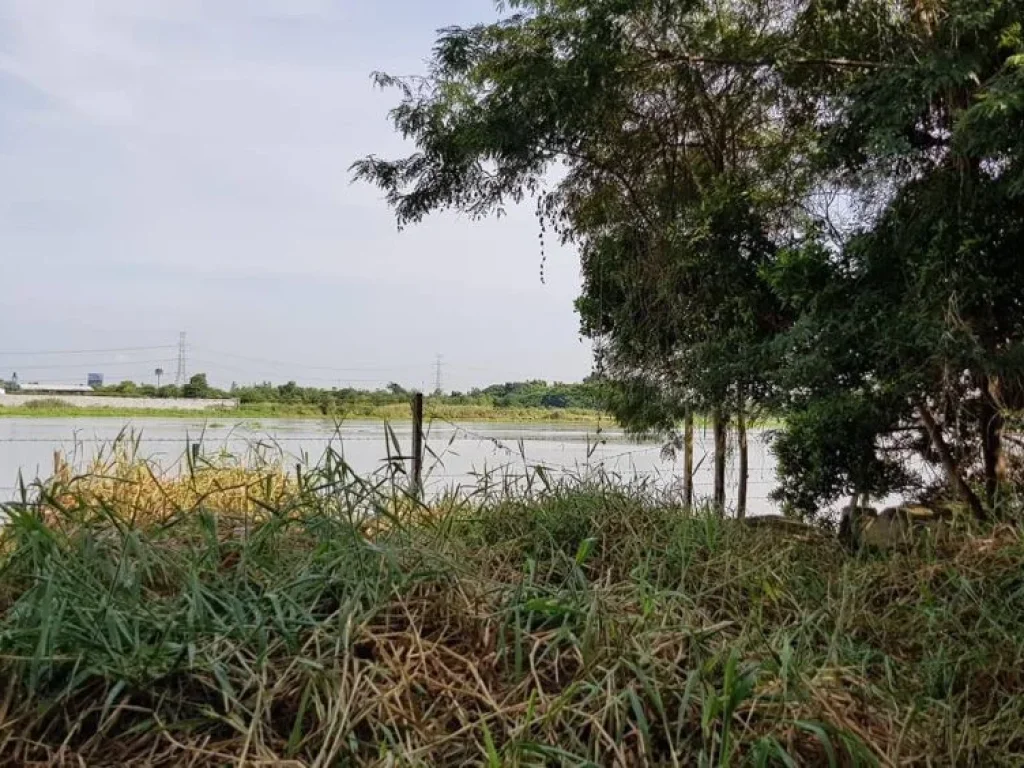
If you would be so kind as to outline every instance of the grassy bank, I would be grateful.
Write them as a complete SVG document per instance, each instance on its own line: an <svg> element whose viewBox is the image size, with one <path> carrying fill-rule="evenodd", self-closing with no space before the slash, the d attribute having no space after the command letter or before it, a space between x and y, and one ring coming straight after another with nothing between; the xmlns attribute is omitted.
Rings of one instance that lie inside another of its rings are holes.
<svg viewBox="0 0 1024 768"><path fill-rule="evenodd" d="M152 418L208 419L231 422L268 418L323 420L359 419L401 422L410 419L410 406L404 403L383 405L355 404L347 408L325 412L317 407L305 405L263 404L243 405L236 409L194 411L175 409L75 408L47 400L41 405L10 407L0 406L0 418L116 418L126 420ZM457 422L484 422L530 424L550 423L616 426L613 415L598 410L464 405L431 403L428 399L425 405L425 417ZM750 423L750 429L778 429L784 422L773 417L764 417ZM698 417L696 427L701 430L711 429L710 420Z"/></svg>
<svg viewBox="0 0 1024 768"><path fill-rule="evenodd" d="M411 408L406 404L390 404L386 405L356 404L349 407L325 412L316 406L277 404L263 404L243 405L236 409L193 411L176 409L75 408L48 400L38 404L14 407L0 407L0 417L77 418L173 418L233 420L276 418L329 420L343 419L408 420ZM425 416L453 421L482 421L528 423L574 423L585 424L612 423L611 417L601 411L580 409L521 408L485 406L433 404L428 402L425 407Z"/></svg>
<svg viewBox="0 0 1024 768"><path fill-rule="evenodd" d="M825 530L759 527L682 511L639 488L623 488L595 479L551 487L536 477L496 494L475 493L420 508L399 492L402 477L355 478L337 456L298 477L273 467L198 466L177 482L125 459L81 476L67 470L8 515L0 551L0 763L59 760L90 765L221 765L239 761L280 765L1019 765L1024 758L1024 545L1015 527L959 532L944 548L880 557L848 555Z"/></svg>

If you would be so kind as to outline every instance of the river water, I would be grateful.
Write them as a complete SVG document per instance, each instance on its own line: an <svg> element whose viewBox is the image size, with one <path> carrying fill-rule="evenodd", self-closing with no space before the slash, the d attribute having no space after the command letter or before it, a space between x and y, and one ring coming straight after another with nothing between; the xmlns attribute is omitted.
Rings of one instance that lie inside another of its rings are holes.
<svg viewBox="0 0 1024 768"><path fill-rule="evenodd" d="M59 451L82 466L120 435L129 435L138 441L140 455L168 468L176 465L192 443L199 442L204 456L223 452L242 457L255 451L293 463L317 463L329 446L340 452L355 471L368 474L381 469L395 450L389 446L385 425L378 421L349 421L339 426L329 422L283 419L237 424L226 421L172 419L4 418L0 420L0 499L12 499L19 475L27 482L51 475L55 452ZM426 489L434 492L457 486L476 487L483 472L495 476L523 474L524 470L540 466L550 475L582 474L602 470L626 482L645 481L667 491L678 490L681 460L663 457L661 443L633 441L618 430L559 424L446 423L434 421L427 428ZM750 435L749 514L764 514L776 511L768 496L774 486L775 459L767 444L768 433L756 432ZM695 487L698 498L710 495L713 483L710 433L698 433L695 439ZM412 432L409 424L395 424L391 428L402 452L408 454ZM730 455L728 489L734 497L735 466Z"/></svg>

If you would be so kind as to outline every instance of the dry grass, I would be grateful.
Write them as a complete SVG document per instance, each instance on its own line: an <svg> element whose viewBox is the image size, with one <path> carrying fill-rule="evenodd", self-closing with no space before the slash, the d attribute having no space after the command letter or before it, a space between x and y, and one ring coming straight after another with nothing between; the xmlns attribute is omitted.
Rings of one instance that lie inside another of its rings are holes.
<svg viewBox="0 0 1024 768"><path fill-rule="evenodd" d="M752 528L656 502L644 490L593 481L494 496L450 497L426 511L400 492L400 478L357 478L337 459L296 479L275 467L211 466L173 483L129 462L80 480L65 474L7 513L0 566L0 760L93 765L829 765L1015 765L1024 760L1024 546L1014 525L954 536L940 547L885 558L851 557L828 534Z"/></svg>
<svg viewBox="0 0 1024 768"><path fill-rule="evenodd" d="M143 523L163 522L184 511L193 511L203 507L229 515L254 515L266 510L280 508L286 500L295 496L299 477L288 472L280 462L250 462L229 458L213 461L202 459L188 463L184 471L175 465L165 469L155 462L139 459L131 443L119 443L109 452L93 460L83 470L58 457L55 463L55 472L48 485L49 503L57 519L67 513L86 513L99 510L117 517Z"/></svg>

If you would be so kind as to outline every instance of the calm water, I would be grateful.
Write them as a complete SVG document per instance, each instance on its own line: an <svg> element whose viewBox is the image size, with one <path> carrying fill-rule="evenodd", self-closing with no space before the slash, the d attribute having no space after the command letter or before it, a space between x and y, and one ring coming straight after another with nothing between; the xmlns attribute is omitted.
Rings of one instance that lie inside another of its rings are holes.
<svg viewBox="0 0 1024 768"><path fill-rule="evenodd" d="M255 449L296 462L315 463L332 444L356 471L367 474L382 467L389 453L383 423L348 421L339 430L331 423L302 420L266 420L251 424L206 421L144 419L133 422L116 419L6 419L0 419L0 498L12 498L19 472L28 480L51 475L54 451L61 451L84 463L125 430L134 431L140 442L140 454L165 466L175 465L191 442L201 442L205 455L225 451L238 456ZM525 467L543 466L549 473L582 473L600 468L628 480L644 479L666 490L677 488L681 461L662 458L661 443L636 443L618 431L567 425L471 423L453 424L435 422L428 427L427 444L436 456L426 456L428 489L477 484L479 472L522 473ZM749 513L762 514L775 511L767 497L774 486L774 459L762 432L750 435ZM695 443L696 490L699 496L710 495L712 484L711 434L698 434ZM412 433L407 423L392 426L403 452L408 452ZM735 467L730 465L730 477L735 479Z"/></svg>

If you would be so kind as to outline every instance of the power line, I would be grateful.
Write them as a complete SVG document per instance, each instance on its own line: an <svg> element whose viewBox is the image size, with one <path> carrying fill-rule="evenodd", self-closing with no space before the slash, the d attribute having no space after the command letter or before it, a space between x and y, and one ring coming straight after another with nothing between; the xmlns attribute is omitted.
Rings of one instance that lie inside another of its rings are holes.
<svg viewBox="0 0 1024 768"><path fill-rule="evenodd" d="M165 360L138 360L134 361L114 361L102 362L74 363L51 364L45 365L18 365L18 371L53 370L63 370L86 367L122 367L140 365L165 364L170 361Z"/></svg>
<svg viewBox="0 0 1024 768"><path fill-rule="evenodd" d="M64 355L95 354L108 354L130 352L170 349L175 347L172 345L158 345L160 346L137 347L125 347L121 348L64 350L34 351L0 351L0 356L41 356Z"/></svg>
<svg viewBox="0 0 1024 768"><path fill-rule="evenodd" d="M411 370L422 367L417 365L342 367L290 362L266 358L254 357L219 351L206 347L197 346L196 349L202 349L211 354L240 360L278 367L284 367L299 369L345 372L398 371Z"/></svg>
<svg viewBox="0 0 1024 768"><path fill-rule="evenodd" d="M280 376L280 372L270 373L263 371L246 369L205 358L192 358L193 363L206 367L232 371L239 374L252 377L270 376L268 377ZM387 378L343 378L335 376L330 377L318 376L300 376L303 381L326 383L331 383L336 385L354 383L377 383L386 384L391 380Z"/></svg>

